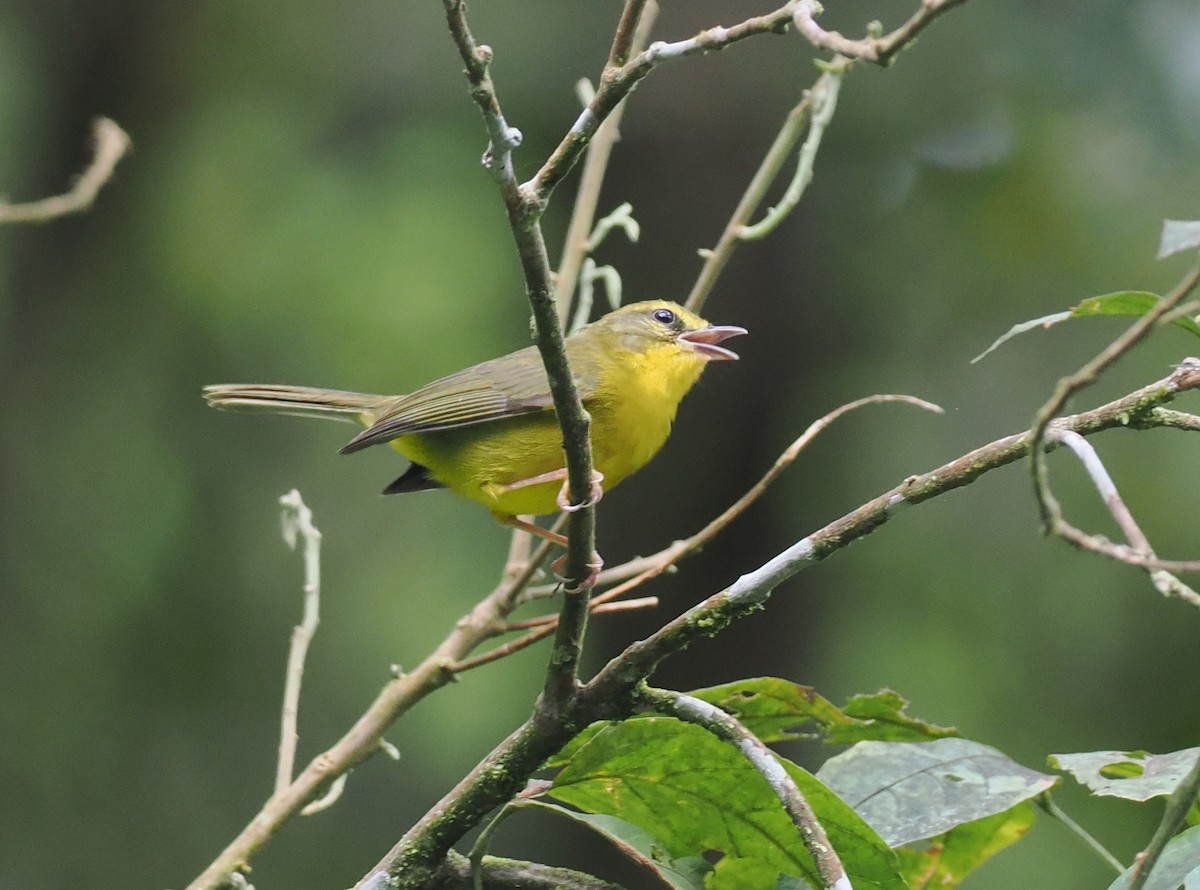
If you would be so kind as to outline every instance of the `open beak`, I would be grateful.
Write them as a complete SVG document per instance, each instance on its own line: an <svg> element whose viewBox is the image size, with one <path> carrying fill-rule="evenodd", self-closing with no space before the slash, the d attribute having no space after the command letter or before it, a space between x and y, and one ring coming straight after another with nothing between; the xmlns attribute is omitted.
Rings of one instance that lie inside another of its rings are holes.
<svg viewBox="0 0 1200 890"><path fill-rule="evenodd" d="M679 335L679 340L686 342L696 351L703 355L707 360L738 360L738 355L734 352L717 344L730 337L748 334L747 329L737 326L708 326L698 330L685 332Z"/></svg>

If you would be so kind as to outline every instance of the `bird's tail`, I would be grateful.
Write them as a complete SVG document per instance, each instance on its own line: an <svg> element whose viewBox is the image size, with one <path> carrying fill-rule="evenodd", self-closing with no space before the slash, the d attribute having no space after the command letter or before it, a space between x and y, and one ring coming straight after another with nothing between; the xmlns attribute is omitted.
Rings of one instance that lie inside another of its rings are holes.
<svg viewBox="0 0 1200 890"><path fill-rule="evenodd" d="M227 384L207 386L203 391L204 398L211 407L226 410L266 411L306 416L322 417L370 424L377 410L392 399L387 396L289 385L253 385Z"/></svg>

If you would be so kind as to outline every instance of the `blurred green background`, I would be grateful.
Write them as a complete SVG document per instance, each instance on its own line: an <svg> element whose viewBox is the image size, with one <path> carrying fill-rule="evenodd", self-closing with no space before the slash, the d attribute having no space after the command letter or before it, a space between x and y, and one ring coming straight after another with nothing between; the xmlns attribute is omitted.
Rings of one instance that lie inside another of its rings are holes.
<svg viewBox="0 0 1200 890"><path fill-rule="evenodd" d="M478 161L486 143L437 2L173 3L8 0L0 6L0 190L21 201L59 192L86 163L89 119L106 113L129 131L136 147L89 214L0 233L0 716L0 887L183 887L252 816L271 788L286 642L300 611L301 563L279 541L276 497L299 486L325 534L323 623L311 651L301 712L301 762L330 744L369 702L394 664L415 664L497 578L508 536L478 509L441 492L387 500L375 494L404 467L387 449L338 458L350 427L211 412L198 397L202 384L262 380L395 393L527 343L527 309L500 202ZM875 392L910 392L946 406L944 418L895 405L860 411L825 434L762 502L706 552L656 587L660 610L593 623L591 665L801 537L903 479L1026 425L1053 385L1119 332L1122 322L1098 320L1023 336L976 366L967 361L1010 325L1116 289L1168 290L1187 260L1154 261L1160 219L1200 217L1200 16L1188 0L971 3L940 20L893 68L852 73L803 206L770 240L741 247L709 303L708 318L749 327L740 365L715 367L685 405L665 453L602 505L599 546L611 565L691 532L744 489L811 420L847 400ZM1041 768L1048 753L1123 747L1167 751L1198 743L1197 613L1157 594L1142 576L1040 535L1023 466L903 514L859 545L779 588L766 611L665 665L658 681L683 689L763 673L804 681L834 699L891 686L910 698L913 710ZM637 246L610 240L598 258L619 266L628 298L683 296L785 112L814 76L811 50L795 34L747 41L716 56L663 66L633 96L601 208L631 200L644 235ZM348 886L444 791L529 712L546 646L475 672L420 705L389 734L403 758L364 764L333 811L289 825L252 864L259 889ZM526 137L515 163L527 177L577 114L574 80L598 75L621 4L575 0L479 1L470 11L477 37L496 49L493 73L510 120ZM1181 433L1159 432L1093 440L1161 554L1195 558L1200 448ZM1043 820L1025 841L985 866L968 887L1103 887L1111 875L1059 826ZM500 831L497 850L631 878L576 831L530 817ZM1066 787L1063 804L1127 862L1149 835L1159 807L1094 801ZM1198 345L1173 329L1159 333L1076 403L1088 407L1160 377ZM655 36L676 39L771 5L666 2ZM1113 531L1076 466L1058 455L1050 463L1069 516L1087 529ZM895 26L912 2L831 2L824 24L855 35L873 17ZM575 178L558 193L545 225L557 253ZM814 767L829 752L798 748L796 758Z"/></svg>

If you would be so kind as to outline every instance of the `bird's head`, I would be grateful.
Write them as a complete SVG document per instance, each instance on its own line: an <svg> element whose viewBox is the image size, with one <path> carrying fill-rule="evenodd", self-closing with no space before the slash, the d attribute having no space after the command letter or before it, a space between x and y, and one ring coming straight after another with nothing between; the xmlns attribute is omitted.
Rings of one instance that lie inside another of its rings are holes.
<svg viewBox="0 0 1200 890"><path fill-rule="evenodd" d="M669 301L644 301L623 306L595 322L586 329L602 335L603 339L614 342L638 355L672 353L683 359L702 364L713 360L736 360L739 356L728 348L718 345L727 338L748 333L743 327L713 325L680 305Z"/></svg>

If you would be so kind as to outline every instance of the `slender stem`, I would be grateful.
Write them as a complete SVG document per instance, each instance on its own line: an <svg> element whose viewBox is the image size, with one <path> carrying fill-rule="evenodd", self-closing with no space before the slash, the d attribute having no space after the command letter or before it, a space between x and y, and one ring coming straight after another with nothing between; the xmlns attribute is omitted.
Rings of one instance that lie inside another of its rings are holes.
<svg viewBox="0 0 1200 890"><path fill-rule="evenodd" d="M1108 865L1114 869L1117 874L1121 874L1125 870L1125 866L1095 838L1078 823L1059 807L1047 792L1038 798L1038 804L1047 814L1061 823L1075 836L1079 838L1084 844Z"/></svg>
<svg viewBox="0 0 1200 890"><path fill-rule="evenodd" d="M744 225L739 233L741 240L758 240L773 232L798 204L805 190L812 179L816 155L825 131L834 114L843 77L850 63L846 61L840 61L819 79L809 94L812 112L808 135L798 153L796 170L790 183L779 203L769 209L763 219L756 223Z"/></svg>
<svg viewBox="0 0 1200 890"><path fill-rule="evenodd" d="M805 129L811 104L811 91L806 91L802 99L790 110L772 144L765 155L714 247L700 252L706 260L685 302L686 307L699 313L715 283L741 239L740 233L762 201ZM818 87L822 79L818 79Z"/></svg>
<svg viewBox="0 0 1200 890"><path fill-rule="evenodd" d="M287 664L284 699L281 717L281 731L275 790L275 794L283 793L292 780L298 736L297 724L302 679L308 647L319 625L320 583L320 555L321 533L313 524L311 511L304 503L298 490L293 490L281 497L283 538L293 550L303 537L305 574L302 622L293 628Z"/></svg>

